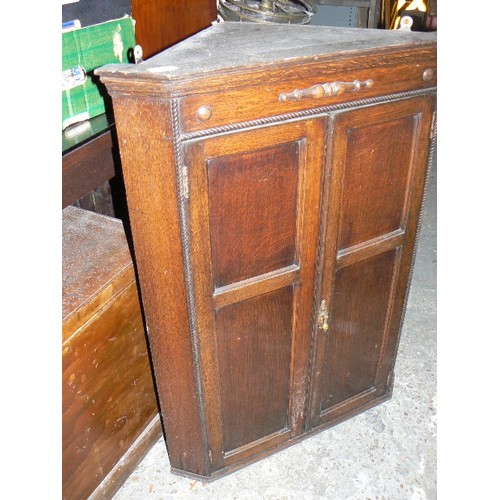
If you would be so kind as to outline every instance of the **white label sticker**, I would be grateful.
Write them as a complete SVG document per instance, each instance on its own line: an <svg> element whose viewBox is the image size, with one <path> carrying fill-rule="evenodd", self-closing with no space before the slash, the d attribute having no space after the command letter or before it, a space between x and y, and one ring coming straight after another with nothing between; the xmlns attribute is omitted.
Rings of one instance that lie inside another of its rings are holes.
<svg viewBox="0 0 500 500"><path fill-rule="evenodd" d="M85 69L80 66L76 66L62 72L62 91L68 90L83 85L87 79L87 75Z"/></svg>

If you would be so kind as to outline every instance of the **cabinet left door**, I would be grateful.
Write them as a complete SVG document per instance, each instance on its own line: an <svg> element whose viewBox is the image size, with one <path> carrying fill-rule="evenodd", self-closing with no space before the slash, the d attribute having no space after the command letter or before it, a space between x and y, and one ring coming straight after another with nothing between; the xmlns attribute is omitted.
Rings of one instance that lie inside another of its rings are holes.
<svg viewBox="0 0 500 500"><path fill-rule="evenodd" d="M232 467L238 462L251 460L303 431L312 315L315 267L318 241L318 228L326 133L325 116L287 122L194 140L184 145L185 182L184 201L188 211L190 251L187 257L192 279L192 327L198 342L203 403L211 471Z"/></svg>

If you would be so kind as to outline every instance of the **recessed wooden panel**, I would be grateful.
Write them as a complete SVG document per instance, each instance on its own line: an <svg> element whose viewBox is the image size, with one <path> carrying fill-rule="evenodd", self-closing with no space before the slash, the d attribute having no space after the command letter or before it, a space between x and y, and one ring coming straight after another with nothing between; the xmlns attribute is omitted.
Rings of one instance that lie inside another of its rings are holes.
<svg viewBox="0 0 500 500"><path fill-rule="evenodd" d="M347 147L342 199L342 208L339 232L339 250L343 249L399 229L403 223L408 179L412 157L416 116L407 116L399 119L349 129Z"/></svg>
<svg viewBox="0 0 500 500"><path fill-rule="evenodd" d="M390 306L391 288L395 267L396 249L340 269L336 273L331 324L325 349L324 372L321 389L321 410L327 409L373 387L376 382L376 374L386 326L386 318Z"/></svg>
<svg viewBox="0 0 500 500"><path fill-rule="evenodd" d="M216 332L220 378L220 391L222 410L223 446L225 453L287 428L288 422L290 367L292 340L292 329L293 287L289 286L264 295L219 309L216 313Z"/></svg>
<svg viewBox="0 0 500 500"><path fill-rule="evenodd" d="M263 149L235 155L217 157L208 161L209 214L210 220L210 236L213 264L214 286L219 287L287 266L295 263L296 241L297 195L299 164L299 142L291 142Z"/></svg>

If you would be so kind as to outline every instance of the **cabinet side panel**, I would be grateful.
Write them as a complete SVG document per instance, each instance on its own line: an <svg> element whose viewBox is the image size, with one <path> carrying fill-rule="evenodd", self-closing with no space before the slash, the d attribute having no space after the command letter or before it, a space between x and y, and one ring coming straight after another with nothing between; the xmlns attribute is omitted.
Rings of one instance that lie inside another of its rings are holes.
<svg viewBox="0 0 500 500"><path fill-rule="evenodd" d="M293 287L287 287L258 297L224 307L216 312L216 330L220 376L220 386L223 421L224 451L225 453L279 431L287 429L288 421L290 362L292 338L292 323Z"/></svg>
<svg viewBox="0 0 500 500"><path fill-rule="evenodd" d="M113 101L131 226L142 301L146 317L149 341L167 446L172 467L199 474L207 474L207 465L204 435L198 404L187 311L176 182L174 152L168 100L114 96Z"/></svg>
<svg viewBox="0 0 500 500"><path fill-rule="evenodd" d="M295 260L295 251L299 144L295 142L278 145L264 149L236 155L222 156L208 161L209 196L214 285L218 287L291 265Z"/></svg>
<svg viewBox="0 0 500 500"><path fill-rule="evenodd" d="M336 286L334 292L334 302L331 332L326 343L326 354L324 374L321 390L321 411L370 389L375 386L378 363L383 343L387 315L390 305L392 279L395 269L396 250L392 250L375 257L338 270L336 274Z"/></svg>

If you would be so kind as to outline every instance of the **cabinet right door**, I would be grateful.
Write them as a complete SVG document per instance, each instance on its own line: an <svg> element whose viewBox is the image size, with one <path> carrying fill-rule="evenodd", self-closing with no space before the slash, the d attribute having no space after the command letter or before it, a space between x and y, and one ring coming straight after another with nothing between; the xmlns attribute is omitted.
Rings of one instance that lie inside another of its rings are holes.
<svg viewBox="0 0 500 500"><path fill-rule="evenodd" d="M404 310L428 162L435 100L433 96L407 99L348 111L333 115L331 165L325 202L324 228L325 244L321 253L322 279L317 297L311 392L307 426L312 427L342 420L390 396L395 356Z"/></svg>

